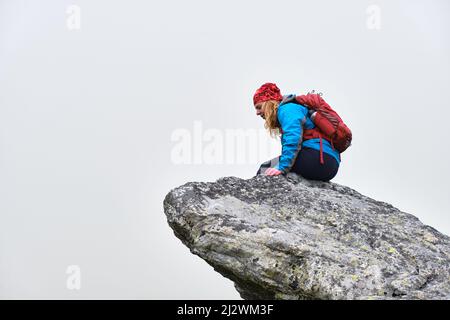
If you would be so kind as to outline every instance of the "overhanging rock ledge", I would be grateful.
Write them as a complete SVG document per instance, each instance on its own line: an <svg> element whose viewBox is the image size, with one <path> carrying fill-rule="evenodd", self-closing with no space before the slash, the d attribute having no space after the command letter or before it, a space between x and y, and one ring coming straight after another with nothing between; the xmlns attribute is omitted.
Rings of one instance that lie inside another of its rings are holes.
<svg viewBox="0 0 450 320"><path fill-rule="evenodd" d="M164 210L169 224L178 238L196 255L202 258L218 272L233 281L242 298L247 299L450 299L450 238L431 227L423 224L415 216L401 211L389 204L371 199L348 187L337 184L306 180L292 172L285 176L257 176L247 180L234 177L221 178L215 182L191 182L170 191L164 201Z"/></svg>

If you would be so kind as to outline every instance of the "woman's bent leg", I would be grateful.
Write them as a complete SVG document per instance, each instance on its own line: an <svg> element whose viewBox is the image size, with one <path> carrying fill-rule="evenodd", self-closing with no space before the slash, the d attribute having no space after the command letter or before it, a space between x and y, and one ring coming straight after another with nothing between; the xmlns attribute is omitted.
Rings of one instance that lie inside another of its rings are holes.
<svg viewBox="0 0 450 320"><path fill-rule="evenodd" d="M278 166L279 161L279 157L277 157L263 163L260 167L256 174L257 175L264 174L265 171L269 168L274 168L277 164Z"/></svg>
<svg viewBox="0 0 450 320"><path fill-rule="evenodd" d="M330 155L324 152L323 151L323 156L324 164L320 164L320 151L314 149L308 148L303 148L299 153L295 163L291 171L301 175L305 178L311 180L328 181L335 177L338 171L339 165L335 159Z"/></svg>

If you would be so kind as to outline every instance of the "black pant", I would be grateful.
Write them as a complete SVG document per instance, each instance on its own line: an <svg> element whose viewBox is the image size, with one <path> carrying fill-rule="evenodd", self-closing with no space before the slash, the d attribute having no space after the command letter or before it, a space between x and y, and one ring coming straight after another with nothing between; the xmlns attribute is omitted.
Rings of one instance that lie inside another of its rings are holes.
<svg viewBox="0 0 450 320"><path fill-rule="evenodd" d="M320 152L321 151L305 147L300 150L291 171L296 173L307 179L311 180L328 181L335 177L338 171L339 165L335 159L330 155L324 152L323 155L324 164L320 164ZM280 156L262 164L256 174L263 174L267 168L274 167L278 164Z"/></svg>

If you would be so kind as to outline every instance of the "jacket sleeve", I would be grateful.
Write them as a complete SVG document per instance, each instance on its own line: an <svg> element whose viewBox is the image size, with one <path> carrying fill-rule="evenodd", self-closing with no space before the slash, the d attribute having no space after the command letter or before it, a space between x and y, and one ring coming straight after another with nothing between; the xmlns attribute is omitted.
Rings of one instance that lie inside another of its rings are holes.
<svg viewBox="0 0 450 320"><path fill-rule="evenodd" d="M276 168L284 173L289 172L293 165L298 153L301 148L303 133L303 124L305 123L306 117L303 107L302 109L298 104L290 103L279 107L278 112L278 119L283 131L283 135L281 140L282 144L282 152L279 163Z"/></svg>

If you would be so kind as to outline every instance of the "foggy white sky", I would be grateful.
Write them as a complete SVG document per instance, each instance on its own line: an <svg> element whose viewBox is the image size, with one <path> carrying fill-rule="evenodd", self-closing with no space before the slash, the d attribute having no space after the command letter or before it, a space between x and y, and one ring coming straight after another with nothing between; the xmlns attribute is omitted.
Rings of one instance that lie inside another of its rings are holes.
<svg viewBox="0 0 450 320"><path fill-rule="evenodd" d="M0 298L117 299L240 299L233 284L188 250L175 236L167 224L162 205L164 197L171 189L190 181L213 181L224 176L253 177L258 164L175 164L170 156L175 144L170 138L176 130L185 129L193 133L195 120L200 122L205 130L261 129L264 123L253 113L252 96L256 88L268 81L277 83L283 93L305 93L313 88L322 91L326 100L336 109L353 131L353 144L342 156L341 168L333 182L346 185L372 198L390 203L446 234L450 234L449 166L450 68L449 26L450 3L444 0L424 1L200 1L50 1L0 0ZM81 290L68 290L66 268L75 264L81 269ZM67 23L73 16L65 11L70 4L80 7L80 29L69 29ZM367 24L370 4L380 9L380 29L370 29ZM279 155L275 152L260 162Z"/></svg>

